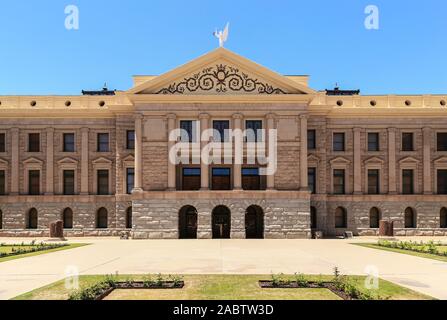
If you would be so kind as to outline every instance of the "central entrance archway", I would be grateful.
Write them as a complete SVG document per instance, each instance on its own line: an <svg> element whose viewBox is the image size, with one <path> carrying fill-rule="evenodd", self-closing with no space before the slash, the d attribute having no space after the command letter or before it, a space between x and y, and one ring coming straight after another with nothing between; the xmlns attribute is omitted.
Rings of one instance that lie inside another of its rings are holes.
<svg viewBox="0 0 447 320"><path fill-rule="evenodd" d="M264 239L264 213L262 209L258 206L250 206L246 212L245 218L246 238L249 239Z"/></svg>
<svg viewBox="0 0 447 320"><path fill-rule="evenodd" d="M196 208L189 206L185 206L180 210L179 215L179 235L180 239L197 239L197 234L198 214Z"/></svg>
<svg viewBox="0 0 447 320"><path fill-rule="evenodd" d="M231 211L227 207L223 206L218 206L213 210L212 215L212 227L213 239L230 239L231 235Z"/></svg>

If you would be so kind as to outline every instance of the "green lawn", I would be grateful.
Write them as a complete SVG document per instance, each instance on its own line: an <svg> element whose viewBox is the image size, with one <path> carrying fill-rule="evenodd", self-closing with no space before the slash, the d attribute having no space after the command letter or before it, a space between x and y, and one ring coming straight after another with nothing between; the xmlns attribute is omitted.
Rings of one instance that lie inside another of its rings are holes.
<svg viewBox="0 0 447 320"><path fill-rule="evenodd" d="M69 244L69 245L57 248L27 253L4 257L0 257L0 263L3 262L34 256L50 253L65 250L72 249L84 246L89 244ZM0 252L5 253L11 253L14 246L12 245L3 245L1 246L0 247ZM37 245L27 245L23 246L20 246L21 249L30 249L34 247L34 248L39 246ZM18 248L17 245L16 248Z"/></svg>
<svg viewBox="0 0 447 320"><path fill-rule="evenodd" d="M115 290L108 299L129 300L250 300L339 300L340 298L327 289L261 289L258 284L258 280L270 280L272 275L251 275L247 276L235 275L192 275L184 277L185 285L184 289L144 290ZM65 281L63 280L45 287L38 289L15 298L15 300L67 300L70 292L65 287ZM384 280L380 280L378 294L383 297L387 297L394 300L425 300L432 298L399 286ZM80 276L80 283L81 287L89 286L103 279L105 276ZM308 280L332 280L333 276L308 276ZM119 280L123 281L129 278L136 280L142 280L144 276L119 276ZM358 285L360 289L363 285L364 277L351 277ZM289 279L294 279L291 275Z"/></svg>
<svg viewBox="0 0 447 320"><path fill-rule="evenodd" d="M382 246L380 246L376 244L354 244L364 247L368 248L381 250L393 252L409 255L436 260L440 261L447 262L447 257L445 256L441 256L427 253L423 253L414 251L395 248L390 248ZM447 251L447 246L438 246L438 249L443 251L443 252Z"/></svg>

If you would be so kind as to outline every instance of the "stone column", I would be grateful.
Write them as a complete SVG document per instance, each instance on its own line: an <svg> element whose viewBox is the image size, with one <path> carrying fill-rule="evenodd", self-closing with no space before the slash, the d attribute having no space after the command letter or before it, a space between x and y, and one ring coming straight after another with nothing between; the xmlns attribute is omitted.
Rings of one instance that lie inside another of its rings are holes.
<svg viewBox="0 0 447 320"><path fill-rule="evenodd" d="M358 194L356 195L362 194L362 180L361 167L362 169L361 160L361 128L355 128L353 129L354 137L353 143L354 149L353 153L354 155L354 162L353 166L354 170L354 194Z"/></svg>
<svg viewBox="0 0 447 320"><path fill-rule="evenodd" d="M46 186L45 195L53 195L54 193L54 128L47 128L46 131L47 140L46 157Z"/></svg>
<svg viewBox="0 0 447 320"><path fill-rule="evenodd" d="M266 153L269 157L271 155L267 153L269 152L268 147L270 142L269 131L272 130L276 129L275 126L275 118L276 118L274 114L268 114L266 117L266 143L267 141L266 148ZM267 190L274 190L275 188L275 176L273 175L267 175Z"/></svg>
<svg viewBox="0 0 447 320"><path fill-rule="evenodd" d="M168 191L172 191L176 190L176 165L175 163L171 163L170 157L168 156ZM168 135L167 133L168 139L169 139L171 132L175 130L176 128L176 115L174 114L169 114L167 115L168 127ZM176 141L172 141L168 140L168 153L169 155L170 150L175 146Z"/></svg>
<svg viewBox="0 0 447 320"><path fill-rule="evenodd" d="M423 127L423 167L424 177L423 175L424 194L432 194L433 192L432 184L431 159L431 145L432 133L431 128L427 127Z"/></svg>
<svg viewBox="0 0 447 320"><path fill-rule="evenodd" d="M81 131L81 183L80 194L83 195L88 195L89 193L89 128L82 128Z"/></svg>
<svg viewBox="0 0 447 320"><path fill-rule="evenodd" d="M142 125L143 119L143 115L137 114L135 117L135 179L133 193L138 192L143 192L143 162L142 158L143 148L143 129Z"/></svg>
<svg viewBox="0 0 447 320"><path fill-rule="evenodd" d="M243 150L243 134L237 134L235 138L234 145L234 157L233 178L234 190L242 190L242 172ZM238 113L233 115L234 126L233 130L240 130L242 133L242 127L243 115ZM239 149L239 158L238 160L236 149Z"/></svg>
<svg viewBox="0 0 447 320"><path fill-rule="evenodd" d="M12 128L11 131L11 190L10 194L13 195L18 195L19 193L19 178L20 180L19 171L19 129L17 128Z"/></svg>
<svg viewBox="0 0 447 320"><path fill-rule="evenodd" d="M209 165L204 163L202 157L201 158L201 190L205 190L203 191L209 190ZM200 135L202 136L203 132L209 129L209 124L210 118L209 114L203 113L199 115L200 123ZM209 142L209 140L207 141L202 141L202 137L199 137L201 142L201 153L205 147Z"/></svg>
<svg viewBox="0 0 447 320"><path fill-rule="evenodd" d="M308 174L308 143L307 139L308 127L308 115L303 113L300 117L300 191L309 191Z"/></svg>
<svg viewBox="0 0 447 320"><path fill-rule="evenodd" d="M389 178L389 194L397 194L396 177L396 128L389 128L388 131L388 156L389 170L388 174Z"/></svg>

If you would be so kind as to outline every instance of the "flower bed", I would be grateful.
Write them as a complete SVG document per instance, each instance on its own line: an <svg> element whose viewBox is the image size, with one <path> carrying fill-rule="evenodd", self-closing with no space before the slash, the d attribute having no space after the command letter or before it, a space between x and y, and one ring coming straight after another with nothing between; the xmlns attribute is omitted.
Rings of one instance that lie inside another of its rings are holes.
<svg viewBox="0 0 447 320"><path fill-rule="evenodd" d="M411 251L421 253L425 253L445 257L447 257L447 250L443 251L438 249L443 245L440 242L436 244L433 240L426 243L422 241L421 242L405 241L394 241L380 240L377 245L381 247L396 249Z"/></svg>
<svg viewBox="0 0 447 320"><path fill-rule="evenodd" d="M69 244L54 243L53 244L37 243L33 241L29 244L23 243L19 244L15 244L9 245L4 243L0 244L0 258L2 258L14 256L31 253L49 250L56 249L64 247L69 246ZM6 249L11 249L10 252L7 252Z"/></svg>
<svg viewBox="0 0 447 320"><path fill-rule="evenodd" d="M180 276L171 276L165 277L160 274L153 278L149 276L144 277L143 281L134 281L131 279L124 281L117 281L114 276L108 276L103 280L93 285L71 293L68 300L103 300L115 290L120 289L136 289L140 290L167 289L182 289L184 286L184 282Z"/></svg>

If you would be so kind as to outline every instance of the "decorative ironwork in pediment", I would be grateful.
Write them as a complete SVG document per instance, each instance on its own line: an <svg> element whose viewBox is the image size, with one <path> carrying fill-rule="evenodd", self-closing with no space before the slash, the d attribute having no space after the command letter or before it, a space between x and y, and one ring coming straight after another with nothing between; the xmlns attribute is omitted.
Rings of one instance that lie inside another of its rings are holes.
<svg viewBox="0 0 447 320"><path fill-rule="evenodd" d="M238 92L264 94L272 95L273 94L288 94L280 88L277 88L266 82L263 82L251 77L247 74L234 67L221 64L214 67L208 67L188 78L185 78L183 81L169 85L169 86L158 91L156 94L180 94L200 92L214 92L218 94L223 94L229 92Z"/></svg>

